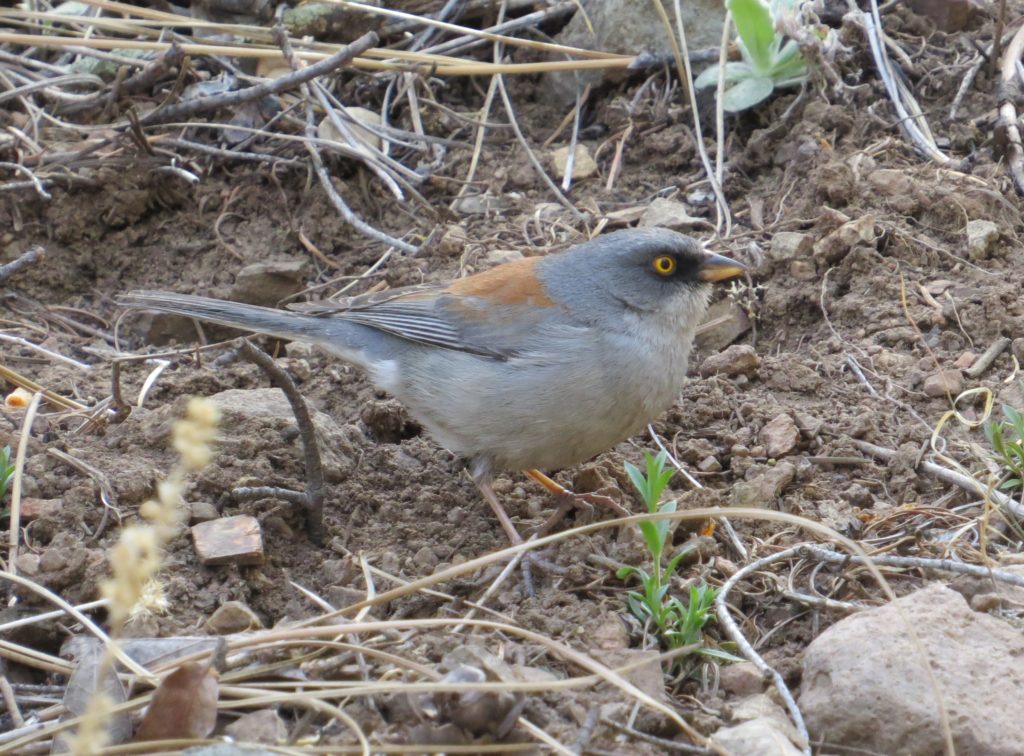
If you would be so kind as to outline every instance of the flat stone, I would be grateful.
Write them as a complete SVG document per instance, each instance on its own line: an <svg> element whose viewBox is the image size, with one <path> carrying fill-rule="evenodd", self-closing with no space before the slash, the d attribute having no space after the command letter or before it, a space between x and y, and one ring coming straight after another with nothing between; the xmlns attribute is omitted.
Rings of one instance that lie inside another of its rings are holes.
<svg viewBox="0 0 1024 756"><path fill-rule="evenodd" d="M288 729L286 724L277 712L272 709L261 709L244 715L225 728L225 733L243 742L277 745L285 743L288 737Z"/></svg>
<svg viewBox="0 0 1024 756"><path fill-rule="evenodd" d="M961 370L942 370L931 375L925 379L923 389L926 395L932 397L944 397L948 395L954 398L962 392L964 382Z"/></svg>
<svg viewBox="0 0 1024 756"><path fill-rule="evenodd" d="M785 487L795 479L796 469L792 463L785 461L749 480L740 481L734 484L730 496L730 505L740 507L766 507L776 500L781 494Z"/></svg>
<svg viewBox="0 0 1024 756"><path fill-rule="evenodd" d="M240 270L229 295L230 300L262 306L273 307L283 300L301 291L305 284L307 262L302 259L254 263L246 266Z"/></svg>
<svg viewBox="0 0 1024 756"><path fill-rule="evenodd" d="M945 752L939 708L945 707L956 753L1007 756L1021 754L1019 711L1007 702L1018 701L1024 693L1024 667L1009 661L1024 657L1024 638L1019 629L993 616L973 612L961 595L937 582L889 604L842 619L819 635L805 651L799 705L814 740L822 740L821 752L848 752L852 750L891 754L936 754Z"/></svg>
<svg viewBox="0 0 1024 756"><path fill-rule="evenodd" d="M760 442L765 445L767 456L771 458L779 458L789 453L796 447L800 440L800 432L793 418L788 413L781 413L762 428L760 435Z"/></svg>
<svg viewBox="0 0 1024 756"><path fill-rule="evenodd" d="M722 352L708 357L700 367L700 375L705 378L714 375L723 375L728 376L745 375L749 376L755 373L760 365L760 359L753 347L746 345L734 345L729 347Z"/></svg>
<svg viewBox="0 0 1024 756"><path fill-rule="evenodd" d="M721 666L719 674L719 685L726 692L739 696L747 696L762 693L765 685L764 676L752 662L740 662Z"/></svg>
<svg viewBox="0 0 1024 756"><path fill-rule="evenodd" d="M192 527L191 531L196 552L201 562L207 566L217 566L229 564L244 565L257 565L262 563L264 555L260 524L255 518L247 515L237 515L198 524Z"/></svg>
<svg viewBox="0 0 1024 756"><path fill-rule="evenodd" d="M697 467L701 472L708 473L720 472L723 468L719 460L713 455L708 455L699 462L698 462Z"/></svg>
<svg viewBox="0 0 1024 756"><path fill-rule="evenodd" d="M189 503L190 513L190 523L194 524L211 521L219 518L220 514L217 509L212 503L203 501L198 501Z"/></svg>
<svg viewBox="0 0 1024 756"><path fill-rule="evenodd" d="M220 606L210 617L206 623L207 628L218 635L225 635L263 629L263 623L253 610L243 603L238 601L228 601Z"/></svg>
<svg viewBox="0 0 1024 756"><path fill-rule="evenodd" d="M798 258L806 258L811 256L814 246L814 238L809 234L794 232L778 232L773 236L769 249L769 255L774 259L782 261L788 261Z"/></svg>
<svg viewBox="0 0 1024 756"><path fill-rule="evenodd" d="M737 340L751 328L750 319L745 309L734 300L727 298L714 303L708 310L702 323L698 328L695 340L697 346L703 353L711 353L720 352Z"/></svg>
<svg viewBox="0 0 1024 756"><path fill-rule="evenodd" d="M676 230L686 229L698 225L707 225L708 221L703 218L691 216L687 205L676 200L658 197L654 199L643 212L638 225L644 227L661 227Z"/></svg>
<svg viewBox="0 0 1024 756"><path fill-rule="evenodd" d="M711 737L712 742L731 756L797 756L803 753L785 735L771 719L758 718L736 725L720 728Z"/></svg>
<svg viewBox="0 0 1024 756"><path fill-rule="evenodd" d="M572 168L572 179L576 180L588 178L595 175L598 171L598 166L591 155L589 149L584 145L578 143L575 148L574 161ZM551 156L552 164L557 175L561 178L565 176L569 158L569 146L553 150Z"/></svg>

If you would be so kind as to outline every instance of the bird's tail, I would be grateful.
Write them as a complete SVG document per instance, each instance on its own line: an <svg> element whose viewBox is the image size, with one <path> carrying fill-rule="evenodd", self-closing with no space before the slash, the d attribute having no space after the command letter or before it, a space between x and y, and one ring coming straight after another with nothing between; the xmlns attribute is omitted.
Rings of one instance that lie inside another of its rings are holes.
<svg viewBox="0 0 1024 756"><path fill-rule="evenodd" d="M224 326L257 332L288 339L315 342L327 341L330 320L322 318L263 307L204 297L157 291L134 291L117 297L118 304L130 307L154 310L193 318Z"/></svg>

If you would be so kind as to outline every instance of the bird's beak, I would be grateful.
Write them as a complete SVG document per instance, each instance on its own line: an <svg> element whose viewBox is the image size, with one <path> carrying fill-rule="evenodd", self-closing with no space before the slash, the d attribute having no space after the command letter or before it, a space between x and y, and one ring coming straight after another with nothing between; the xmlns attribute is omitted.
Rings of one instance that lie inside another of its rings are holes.
<svg viewBox="0 0 1024 756"><path fill-rule="evenodd" d="M707 254L698 274L699 279L706 282L719 282L735 278L745 273L747 269L744 265L727 257L715 254Z"/></svg>

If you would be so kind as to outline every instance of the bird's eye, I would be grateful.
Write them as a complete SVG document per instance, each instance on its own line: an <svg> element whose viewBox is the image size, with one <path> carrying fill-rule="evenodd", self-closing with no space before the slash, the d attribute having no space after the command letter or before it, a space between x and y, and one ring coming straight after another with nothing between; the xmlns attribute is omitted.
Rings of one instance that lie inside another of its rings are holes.
<svg viewBox="0 0 1024 756"><path fill-rule="evenodd" d="M676 270L677 264L675 258L668 255L662 255L654 259L652 264L654 269L659 275L666 276L673 274Z"/></svg>

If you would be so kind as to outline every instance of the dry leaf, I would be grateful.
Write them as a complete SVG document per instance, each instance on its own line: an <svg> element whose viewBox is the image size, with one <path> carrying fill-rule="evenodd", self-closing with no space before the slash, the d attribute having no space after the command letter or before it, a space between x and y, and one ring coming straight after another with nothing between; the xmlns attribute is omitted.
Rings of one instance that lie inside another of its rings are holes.
<svg viewBox="0 0 1024 756"><path fill-rule="evenodd" d="M135 737L136 742L169 739L205 739L213 730L216 723L219 686L217 671L208 664L187 661L165 678L154 692L153 697Z"/></svg>

